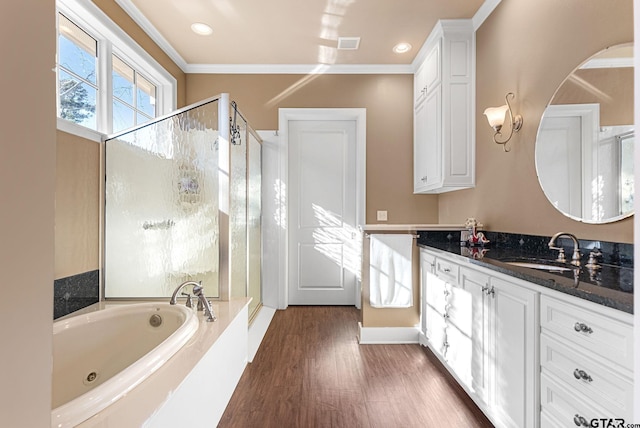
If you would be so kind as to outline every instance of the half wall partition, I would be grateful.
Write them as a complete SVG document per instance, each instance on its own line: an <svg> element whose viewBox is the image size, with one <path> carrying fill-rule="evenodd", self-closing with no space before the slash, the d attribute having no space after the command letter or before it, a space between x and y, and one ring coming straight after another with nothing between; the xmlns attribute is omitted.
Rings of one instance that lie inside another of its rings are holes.
<svg viewBox="0 0 640 428"><path fill-rule="evenodd" d="M256 243L255 218L260 218L260 205L249 199L259 197L260 161L261 140L238 111L236 103L229 103L229 94L221 94L146 124L107 138L104 145L105 186L103 284L105 298L168 298L179 283L186 281L202 281L207 297L227 299L248 296L249 279L259 278L260 264L256 262ZM256 293L254 283L252 308L259 308L260 290Z"/></svg>

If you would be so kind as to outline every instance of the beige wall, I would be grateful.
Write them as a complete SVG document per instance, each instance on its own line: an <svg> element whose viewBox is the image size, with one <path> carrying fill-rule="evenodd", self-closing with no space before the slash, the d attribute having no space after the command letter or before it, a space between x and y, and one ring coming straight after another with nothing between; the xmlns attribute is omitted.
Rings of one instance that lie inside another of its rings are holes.
<svg viewBox="0 0 640 428"><path fill-rule="evenodd" d="M94 3L112 20L131 37L165 69L176 78L178 87L177 94L177 108L185 107L185 79L186 75L173 61L135 22L114 0L93 0Z"/></svg>
<svg viewBox="0 0 640 428"><path fill-rule="evenodd" d="M187 104L227 91L248 119L254 129L263 130L278 130L278 108L366 108L367 133L366 166L366 223L376 223L376 210L388 210L388 223L438 223L437 195L413 195L413 98L413 79L411 75L322 75L306 77L301 75L218 75L188 74L187 79Z"/></svg>
<svg viewBox="0 0 640 428"><path fill-rule="evenodd" d="M100 202L99 198L100 188L99 181L101 144L63 132L57 131L56 156L57 166L56 170L55 225L55 278L57 279L98 269L100 265L99 260L99 212Z"/></svg>
<svg viewBox="0 0 640 428"><path fill-rule="evenodd" d="M3 370L0 385L0 425L17 428L50 427L51 396L54 251L55 131L55 75L51 70L55 63L55 1L25 0L16 2L5 2L0 17L0 56L2 60L0 86L4 107L0 116L0 149L0 226L0 287L2 291L0 302L0 366Z"/></svg>
<svg viewBox="0 0 640 428"><path fill-rule="evenodd" d="M562 230L575 233L579 238L633 243L633 218L606 225L589 225L570 220L552 207L542 192L537 180L534 157L535 140L540 119L546 105L566 76L580 63L605 47L631 41L633 37L632 0L622 0L586 2L582 0L543 0L533 2L529 0L509 0L501 3L477 32L477 78L476 107L477 187L473 189L441 195L439 201L439 222L444 223L462 222L466 217L474 216L491 230L532 234L549 235ZM486 107L504 105L504 95L511 90L515 93L514 109L525 117L523 128L511 141L512 151L504 154L501 147L492 142L492 131L482 113Z"/></svg>

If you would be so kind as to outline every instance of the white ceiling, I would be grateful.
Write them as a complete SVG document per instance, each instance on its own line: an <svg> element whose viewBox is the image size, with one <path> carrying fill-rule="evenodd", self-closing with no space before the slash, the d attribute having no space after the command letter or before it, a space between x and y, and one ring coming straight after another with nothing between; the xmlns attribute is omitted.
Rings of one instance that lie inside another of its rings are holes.
<svg viewBox="0 0 640 428"><path fill-rule="evenodd" d="M119 5L155 40L185 72L208 71L212 72L274 70L308 72L309 67L321 65L355 71L373 67L380 70L407 70L438 20L466 18L483 21L501 0L406 0L116 0ZM337 50L337 37L361 37L359 50ZM213 34L206 36L196 35L189 27L195 22L205 23L213 28ZM408 42L414 47L406 54L396 54L391 50L398 42Z"/></svg>

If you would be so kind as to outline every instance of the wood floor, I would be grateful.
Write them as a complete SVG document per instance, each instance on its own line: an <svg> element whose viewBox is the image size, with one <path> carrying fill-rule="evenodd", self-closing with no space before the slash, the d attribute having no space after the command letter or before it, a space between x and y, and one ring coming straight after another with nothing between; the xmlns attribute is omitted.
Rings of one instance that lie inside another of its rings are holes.
<svg viewBox="0 0 640 428"><path fill-rule="evenodd" d="M286 311L277 311L253 362L247 366L236 390L218 426L243 428L266 427L288 428L293 427L379 427L383 428L410 427L444 427L448 428L493 427L490 423L457 384L446 374L432 353L419 345L358 345L357 340L358 310L352 307L328 306L290 306Z"/></svg>

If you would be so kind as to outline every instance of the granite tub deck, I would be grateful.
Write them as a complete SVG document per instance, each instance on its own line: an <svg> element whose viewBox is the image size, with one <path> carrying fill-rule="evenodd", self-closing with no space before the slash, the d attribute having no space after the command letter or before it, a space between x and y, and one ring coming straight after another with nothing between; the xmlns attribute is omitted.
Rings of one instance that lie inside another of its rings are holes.
<svg viewBox="0 0 640 428"><path fill-rule="evenodd" d="M535 284L629 313L633 313L633 245L604 242L585 241L579 240L582 257L579 269L567 263L561 266L571 268L566 271L549 271L511 265L506 262L537 262L542 261L553 264L558 252L548 248L549 237L489 232L484 233L491 242L487 247L469 247L461 246L459 240L460 232L419 232L418 246L444 251L460 261L480 266L524 280ZM591 272L585 265L592 248L599 248L603 255L599 260L600 269ZM566 246L565 250L570 260L572 247Z"/></svg>

